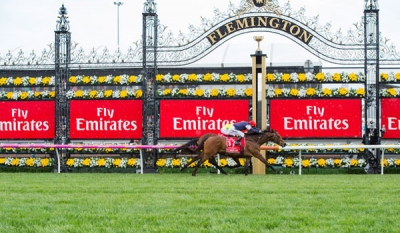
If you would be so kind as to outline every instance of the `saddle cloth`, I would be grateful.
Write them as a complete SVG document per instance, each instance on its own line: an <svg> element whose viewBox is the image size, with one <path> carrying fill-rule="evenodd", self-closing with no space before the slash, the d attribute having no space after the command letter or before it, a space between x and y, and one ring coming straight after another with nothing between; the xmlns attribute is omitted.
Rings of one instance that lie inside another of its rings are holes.
<svg viewBox="0 0 400 233"><path fill-rule="evenodd" d="M233 136L221 134L217 134L220 136L224 137L226 140L226 152L230 152L239 153L241 152L241 146L244 148L245 146L245 141L244 136L240 141L241 145L234 145L236 144L234 144L237 138Z"/></svg>

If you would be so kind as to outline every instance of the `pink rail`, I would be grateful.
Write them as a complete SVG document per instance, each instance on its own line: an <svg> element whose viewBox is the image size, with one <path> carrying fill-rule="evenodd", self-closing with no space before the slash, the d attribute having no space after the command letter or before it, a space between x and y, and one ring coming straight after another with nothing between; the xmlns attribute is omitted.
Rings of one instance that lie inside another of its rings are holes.
<svg viewBox="0 0 400 233"><path fill-rule="evenodd" d="M67 148L65 149L72 148L118 148L139 149L155 149L168 148L172 149L180 146L172 145L71 145L49 144L0 144L0 148Z"/></svg>
<svg viewBox="0 0 400 233"><path fill-rule="evenodd" d="M72 148L118 148L139 149L163 149L161 148L172 149L177 148L180 146L174 145L78 145L74 144L70 145L50 144L0 144L0 148L67 148L65 149ZM278 146L261 146L260 149L263 150L278 150L281 148Z"/></svg>

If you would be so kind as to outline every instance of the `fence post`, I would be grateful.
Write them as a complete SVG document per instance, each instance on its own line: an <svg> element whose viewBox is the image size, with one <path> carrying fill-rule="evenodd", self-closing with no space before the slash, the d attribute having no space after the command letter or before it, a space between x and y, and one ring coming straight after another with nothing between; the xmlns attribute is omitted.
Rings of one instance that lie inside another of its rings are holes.
<svg viewBox="0 0 400 233"><path fill-rule="evenodd" d="M303 174L302 173L302 169L301 171L302 165L301 151L300 149L299 152L299 157L300 161L299 170L299 175Z"/></svg>

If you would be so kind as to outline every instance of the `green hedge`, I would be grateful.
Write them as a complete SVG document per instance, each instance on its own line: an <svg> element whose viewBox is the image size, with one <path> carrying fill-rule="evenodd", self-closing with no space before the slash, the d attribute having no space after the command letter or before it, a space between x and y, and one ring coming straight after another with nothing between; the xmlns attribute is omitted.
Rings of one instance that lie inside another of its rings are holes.
<svg viewBox="0 0 400 233"><path fill-rule="evenodd" d="M33 173L39 173L52 172L54 169L54 167L14 167L4 166L0 166L0 172L16 173L20 172Z"/></svg>

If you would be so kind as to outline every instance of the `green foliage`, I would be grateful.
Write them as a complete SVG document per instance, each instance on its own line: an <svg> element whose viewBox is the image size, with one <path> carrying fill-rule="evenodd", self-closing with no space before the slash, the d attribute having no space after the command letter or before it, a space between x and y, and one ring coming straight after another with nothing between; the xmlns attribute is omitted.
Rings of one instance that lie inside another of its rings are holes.
<svg viewBox="0 0 400 233"><path fill-rule="evenodd" d="M0 196L2 203L0 211L0 232L208 232L368 232L397 232L400 226L397 215L400 211L400 190L398 175L344 175L340 174L330 175L253 175L245 176L241 174L219 175L200 172L195 178L188 173L172 174L118 174L86 173L82 174L70 173L0 173L2 182Z"/></svg>

